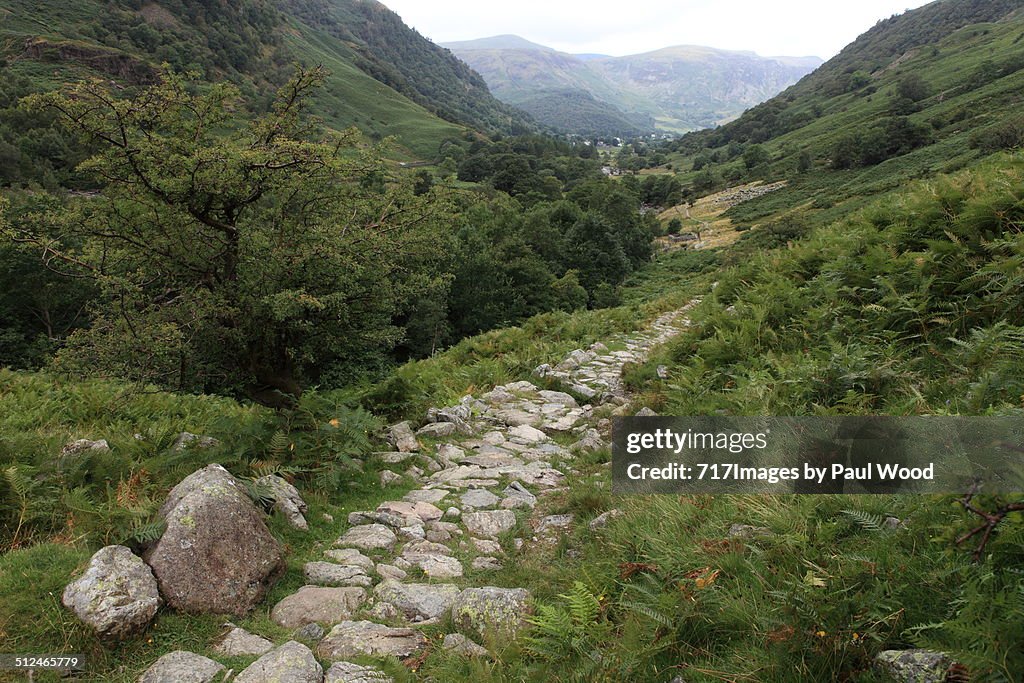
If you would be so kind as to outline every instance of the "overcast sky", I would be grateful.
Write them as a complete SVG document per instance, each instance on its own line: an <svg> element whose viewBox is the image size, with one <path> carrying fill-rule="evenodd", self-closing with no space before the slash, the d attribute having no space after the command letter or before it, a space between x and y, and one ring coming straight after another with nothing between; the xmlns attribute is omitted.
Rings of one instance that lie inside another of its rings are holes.
<svg viewBox="0 0 1024 683"><path fill-rule="evenodd" d="M645 52L672 45L690 44L737 50L750 50L765 56L817 56L828 59L882 18L925 4L928 0L633 0L516 0L497 2L493 0L381 0L400 15L406 23L435 42L463 40L513 33L532 41L569 53L598 53L620 56Z"/></svg>

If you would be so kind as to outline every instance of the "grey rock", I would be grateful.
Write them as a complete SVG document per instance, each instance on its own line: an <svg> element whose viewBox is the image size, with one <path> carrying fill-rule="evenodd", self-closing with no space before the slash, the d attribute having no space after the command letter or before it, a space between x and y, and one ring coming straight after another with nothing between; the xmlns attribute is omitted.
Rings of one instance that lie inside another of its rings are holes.
<svg viewBox="0 0 1024 683"><path fill-rule="evenodd" d="M588 526L590 530L595 531L603 528L607 526L609 522L620 517L624 514L621 510L613 509L605 512L593 519Z"/></svg>
<svg viewBox="0 0 1024 683"><path fill-rule="evenodd" d="M945 653L920 649L909 650L889 650L878 653L875 658L875 667L897 683L941 683L946 680L947 671L953 662Z"/></svg>
<svg viewBox="0 0 1024 683"><path fill-rule="evenodd" d="M289 641L262 656L245 669L234 679L234 683L323 683L323 670L312 652L307 646L295 641Z"/></svg>
<svg viewBox="0 0 1024 683"><path fill-rule="evenodd" d="M401 452L412 452L420 450L420 446L414 434L410 423L406 421L391 426L387 431L386 440L397 450Z"/></svg>
<svg viewBox="0 0 1024 683"><path fill-rule="evenodd" d="M668 367L664 365L659 365L656 370L657 376L661 379L668 379L670 375L670 372Z"/></svg>
<svg viewBox="0 0 1024 683"><path fill-rule="evenodd" d="M414 452L388 451L386 452L377 452L373 453L373 456L379 459L384 463L390 465L399 464L408 460L414 457Z"/></svg>
<svg viewBox="0 0 1024 683"><path fill-rule="evenodd" d="M474 558L471 564L472 569L482 571L497 571L503 569L503 565L497 558L486 556Z"/></svg>
<svg viewBox="0 0 1024 683"><path fill-rule="evenodd" d="M443 438L451 436L458 431L457 425L452 422L436 422L428 424L418 430L415 435L430 438Z"/></svg>
<svg viewBox="0 0 1024 683"><path fill-rule="evenodd" d="M526 507L532 508L536 505L537 501L536 497L519 482L513 482L502 491L505 501L502 506L505 507L505 502L515 499L523 501ZM519 505L514 506L519 508Z"/></svg>
<svg viewBox="0 0 1024 683"><path fill-rule="evenodd" d="M79 619L90 626L103 638L122 639L144 631L152 620L161 603L157 582L150 568L126 546L113 545L104 547L93 555L84 574L66 587L62 597L63 604L74 612Z"/></svg>
<svg viewBox="0 0 1024 683"><path fill-rule="evenodd" d="M270 640L254 634L242 628L229 624L232 629L212 647L212 651L217 654L230 657L241 656L263 655L273 649L273 644Z"/></svg>
<svg viewBox="0 0 1024 683"><path fill-rule="evenodd" d="M382 488L385 488L402 480L402 476L390 470L384 470L379 473L378 477Z"/></svg>
<svg viewBox="0 0 1024 683"><path fill-rule="evenodd" d="M326 630L318 623L312 622L296 630L293 635L299 640L314 643L318 642L326 635Z"/></svg>
<svg viewBox="0 0 1024 683"><path fill-rule="evenodd" d="M457 446L450 444L442 444L437 447L436 456L437 461L445 468L451 467L465 456L465 451ZM427 501L430 502L437 502L435 501Z"/></svg>
<svg viewBox="0 0 1024 683"><path fill-rule="evenodd" d="M511 588L483 587L481 588L468 588L462 591L451 606L451 613L453 621L460 630L481 637L491 633L513 638L523 625L525 617L530 613L529 605L530 593L524 588Z"/></svg>
<svg viewBox="0 0 1024 683"><path fill-rule="evenodd" d="M882 526L888 529L906 529L906 523L902 520L896 517L889 516L885 518Z"/></svg>
<svg viewBox="0 0 1024 683"><path fill-rule="evenodd" d="M162 656L139 677L138 683L210 683L219 677L226 668L216 661L188 651L173 651Z"/></svg>
<svg viewBox="0 0 1024 683"><path fill-rule="evenodd" d="M463 635L458 633L451 633L446 635L443 641L443 649L450 650L462 655L473 657L477 656L484 657L491 656L487 649L477 644Z"/></svg>
<svg viewBox="0 0 1024 683"><path fill-rule="evenodd" d="M731 525L727 535L730 538L737 538L743 540L750 540L758 538L766 537L771 535L771 530L765 527L760 527L749 525L736 523Z"/></svg>
<svg viewBox="0 0 1024 683"><path fill-rule="evenodd" d="M483 554L492 555L500 554L502 551L501 545L497 542L492 540L473 538L472 542L477 551Z"/></svg>
<svg viewBox="0 0 1024 683"><path fill-rule="evenodd" d="M283 515L292 527L302 530L308 530L308 525L304 515L308 509L307 505L296 488L284 479L276 475L266 475L255 480L256 484L265 488L271 492L274 500L274 509Z"/></svg>
<svg viewBox="0 0 1024 683"><path fill-rule="evenodd" d="M541 535L549 531L567 529L571 524L574 518L573 514L562 514L560 515L550 515L542 518L538 524L536 531Z"/></svg>
<svg viewBox="0 0 1024 683"><path fill-rule="evenodd" d="M378 506L376 512L392 515L399 518L404 522L401 526L420 525L426 522L440 519L443 515L442 511L431 503L421 502L395 501L386 501Z"/></svg>
<svg viewBox="0 0 1024 683"><path fill-rule="evenodd" d="M338 546L350 546L365 550L382 549L389 550L393 548L397 541L397 537L391 529L381 524L369 524L361 526L353 527L334 543Z"/></svg>
<svg viewBox="0 0 1024 683"><path fill-rule="evenodd" d="M69 442L63 446L60 455L64 457L79 455L89 452L98 453L111 451L108 442L104 439L96 440L80 439Z"/></svg>
<svg viewBox="0 0 1024 683"><path fill-rule="evenodd" d="M378 600L389 603L402 613L409 621L422 621L440 618L445 615L460 592L459 588L452 584L401 583L394 580L385 580L374 589Z"/></svg>
<svg viewBox="0 0 1024 683"><path fill-rule="evenodd" d="M257 509L241 484L220 465L212 464L186 477L172 490L159 513L167 525L162 537L144 555L152 569L163 597L169 606L185 612L244 614L261 601L273 583L284 570L283 549L267 528L261 512Z"/></svg>
<svg viewBox="0 0 1024 683"><path fill-rule="evenodd" d="M318 645L317 652L324 660L335 661L361 655L378 656L382 657L393 656L400 658L408 657L422 650L427 644L426 638L420 633L410 628L394 628L368 621L345 621L336 625Z"/></svg>
<svg viewBox="0 0 1024 683"><path fill-rule="evenodd" d="M372 585L373 581L365 572L362 567L350 565L343 565L320 561L305 563L304 568L304 576L309 583L324 586L359 586L368 587Z"/></svg>
<svg viewBox="0 0 1024 683"><path fill-rule="evenodd" d="M494 511L486 511L465 513L462 518L465 525L471 535L484 538L494 538L514 527L516 523L515 513L510 510L498 510Z"/></svg>
<svg viewBox="0 0 1024 683"><path fill-rule="evenodd" d="M332 587L304 586L296 592L282 599L271 611L271 619L280 626L290 629L296 629L311 623L319 623L329 625L335 624L350 618L355 611L366 601L367 593L362 587Z"/></svg>
<svg viewBox="0 0 1024 683"><path fill-rule="evenodd" d="M655 417L659 415L654 411L648 407L643 407L637 412L636 412L635 416L640 417Z"/></svg>
<svg viewBox="0 0 1024 683"><path fill-rule="evenodd" d="M382 671L373 667L360 665L345 661L333 663L326 672L325 683L394 683L394 679Z"/></svg>
<svg viewBox="0 0 1024 683"><path fill-rule="evenodd" d="M407 577L407 572L393 565L381 563L376 566L377 573L384 579L403 580Z"/></svg>
<svg viewBox="0 0 1024 683"><path fill-rule="evenodd" d="M460 500L464 508L474 509L491 508L497 505L501 499L491 492L485 489L471 489L461 495Z"/></svg>
<svg viewBox="0 0 1024 683"><path fill-rule="evenodd" d="M606 445L597 430L593 429L588 429L582 436L582 438L571 446L570 450L574 452L592 452L603 449Z"/></svg>
<svg viewBox="0 0 1024 683"><path fill-rule="evenodd" d="M417 489L409 492L404 496L403 500L411 502L422 502L436 505L444 499L450 492L440 489Z"/></svg>
<svg viewBox="0 0 1024 683"><path fill-rule="evenodd" d="M388 622L403 619L402 614L392 604L385 602L377 602L367 611L368 615L378 622Z"/></svg>
<svg viewBox="0 0 1024 683"><path fill-rule="evenodd" d="M329 549L323 554L336 564L359 567L368 572L374 569L374 561L362 554L359 550L350 548L344 549Z"/></svg>
<svg viewBox="0 0 1024 683"><path fill-rule="evenodd" d="M533 375L538 377L543 378L551 374L553 369L550 364L542 364L535 368L532 372Z"/></svg>
<svg viewBox="0 0 1024 683"><path fill-rule="evenodd" d="M529 425L516 425L508 430L509 438L531 445L545 441L549 438L544 432Z"/></svg>
<svg viewBox="0 0 1024 683"><path fill-rule="evenodd" d="M447 509L444 514L444 518L451 520L456 520L460 519L462 513L460 509L456 507L452 506Z"/></svg>
<svg viewBox="0 0 1024 683"><path fill-rule="evenodd" d="M180 432L177 436L171 447L172 451L180 451L188 449L206 449L215 447L220 445L220 441L212 437L202 435L198 435L187 432Z"/></svg>

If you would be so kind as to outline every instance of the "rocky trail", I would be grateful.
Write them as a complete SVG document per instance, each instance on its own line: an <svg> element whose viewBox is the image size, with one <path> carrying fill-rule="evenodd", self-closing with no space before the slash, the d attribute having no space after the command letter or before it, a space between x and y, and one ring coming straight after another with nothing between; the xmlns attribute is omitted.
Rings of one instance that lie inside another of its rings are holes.
<svg viewBox="0 0 1024 683"><path fill-rule="evenodd" d="M573 471L573 459L578 453L606 448L611 416L630 413L622 378L623 366L645 360L651 349L676 334L688 324L686 313L697 301L662 316L644 330L573 351L557 365L541 365L533 374L563 384L566 392L541 389L527 380L507 384L447 407L429 409L424 426L415 431L409 422L392 425L386 434L392 450L374 455L388 467L379 473L384 486L403 479L401 472L421 485L399 499L382 502L376 509L349 513L347 531L324 541L323 558L304 564L306 585L273 605L270 619L293 634L291 641L275 643L236 626L212 650L223 656L260 656L232 680L242 683L367 683L393 680L381 671L348 660L370 656L415 660L430 644L418 627L441 622L449 616L457 631L446 635L441 646L472 656L487 656L488 638L513 638L529 613L530 593L524 588L481 585L481 577L504 567L506 553L538 538L551 537L573 525L572 515L531 515L540 498L565 489ZM138 679L143 683L227 681L231 674L219 663L198 654L180 651L164 655ZM304 506L297 491L283 480L274 478L263 483L274 489L278 509L294 526L305 527ZM196 489L211 486L189 481L220 466L212 465L190 476L172 492L167 505ZM511 537L525 513L533 530ZM159 575L165 600L174 606ZM467 567L475 580L466 580ZM330 663L325 673L319 662Z"/></svg>

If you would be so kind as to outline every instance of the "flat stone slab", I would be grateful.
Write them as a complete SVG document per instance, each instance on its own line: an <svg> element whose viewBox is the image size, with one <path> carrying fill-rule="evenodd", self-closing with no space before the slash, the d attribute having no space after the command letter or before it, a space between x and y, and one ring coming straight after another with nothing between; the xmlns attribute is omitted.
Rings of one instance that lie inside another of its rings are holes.
<svg viewBox="0 0 1024 683"><path fill-rule="evenodd" d="M225 669L223 665L213 660L188 651L173 651L162 656L138 678L138 683L209 683L221 677Z"/></svg>
<svg viewBox="0 0 1024 683"><path fill-rule="evenodd" d="M462 494L460 498L461 503L464 508L475 509L492 508L499 504L501 499L493 493L485 489L472 489Z"/></svg>
<svg viewBox="0 0 1024 683"><path fill-rule="evenodd" d="M212 647L213 652L225 656L259 656L265 654L274 648L273 644L270 640L254 634L240 627L233 627L223 638Z"/></svg>
<svg viewBox="0 0 1024 683"><path fill-rule="evenodd" d="M492 632L513 638L530 612L529 607L530 593L524 588L514 588L482 587L465 589L456 599L451 608L452 619L460 630L482 637Z"/></svg>
<svg viewBox="0 0 1024 683"><path fill-rule="evenodd" d="M245 669L234 679L234 683L321 683L323 679L323 671L310 648L296 641L290 641L262 656Z"/></svg>
<svg viewBox="0 0 1024 683"><path fill-rule="evenodd" d="M436 505L444 499L450 492L442 489L418 489L409 492L404 496L403 500L415 503L427 503Z"/></svg>
<svg viewBox="0 0 1024 683"><path fill-rule="evenodd" d="M515 513L510 510L496 510L465 513L462 517L463 522L471 535L484 538L494 538L514 527L516 523Z"/></svg>
<svg viewBox="0 0 1024 683"><path fill-rule="evenodd" d="M442 511L433 504L426 502L388 501L377 506L377 512L394 515L405 520L407 526L413 524L419 524L440 519L443 515Z"/></svg>
<svg viewBox="0 0 1024 683"><path fill-rule="evenodd" d="M412 628L395 628L368 621L344 621L333 627L330 632L318 645L317 652L321 658L332 662L362 655L381 657L391 656L405 658L417 653L427 645L426 637Z"/></svg>
<svg viewBox="0 0 1024 683"><path fill-rule="evenodd" d="M309 583L324 586L359 586L368 587L372 585L372 579L367 575L362 567L350 565L343 565L320 561L305 563L304 568L304 576Z"/></svg>
<svg viewBox="0 0 1024 683"><path fill-rule="evenodd" d="M354 663L341 661L333 663L326 672L324 683L394 683L394 679L380 670L373 667L359 665Z"/></svg>
<svg viewBox="0 0 1024 683"><path fill-rule="evenodd" d="M271 611L271 619L280 626L290 629L297 629L309 623L319 623L329 625L335 624L350 618L355 611L365 602L367 595L365 589L358 587L334 587L304 586L295 593L282 599Z"/></svg>
<svg viewBox="0 0 1024 683"><path fill-rule="evenodd" d="M368 572L374 569L375 563L368 557L362 554L359 550L350 548L344 549L330 549L325 551L324 554L330 561L340 565L356 566L361 568Z"/></svg>
<svg viewBox="0 0 1024 683"><path fill-rule="evenodd" d="M391 529L381 524L368 524L354 527L348 531L334 544L340 546L352 546L364 550L382 549L389 550L393 548L397 541L397 537Z"/></svg>
<svg viewBox="0 0 1024 683"><path fill-rule="evenodd" d="M403 583L392 580L385 580L373 590L379 600L390 603L408 619L415 622L436 619L448 613L452 603L460 592L459 588L452 584Z"/></svg>

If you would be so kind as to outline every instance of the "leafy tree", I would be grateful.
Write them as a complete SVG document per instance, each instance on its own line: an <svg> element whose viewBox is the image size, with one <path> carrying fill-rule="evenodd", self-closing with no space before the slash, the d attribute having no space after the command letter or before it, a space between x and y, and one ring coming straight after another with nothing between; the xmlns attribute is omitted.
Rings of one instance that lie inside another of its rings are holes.
<svg viewBox="0 0 1024 683"><path fill-rule="evenodd" d="M107 184L101 196L42 214L13 233L15 241L38 250L47 262L61 264L69 276L91 278L103 291L90 329L73 334L58 359L61 367L124 376L185 390L232 390L271 403L287 402L328 368L349 367L352 371L396 345L403 333L392 321L403 312L403 303L444 284L424 264L440 246L433 229L442 203L416 197L409 186L394 181L376 154L359 148L355 133L319 135L306 111L310 94L323 80L323 70L299 71L280 91L270 111L245 125L234 125L230 115L238 100L235 87L220 83L197 95L183 79L170 74L132 99L115 99L99 80L31 99L34 108L54 111L102 150L83 166Z"/></svg>
<svg viewBox="0 0 1024 683"><path fill-rule="evenodd" d="M748 171L753 169L760 165L768 163L771 159L769 154L762 145L755 144L746 148L743 154L743 158L744 164Z"/></svg>

